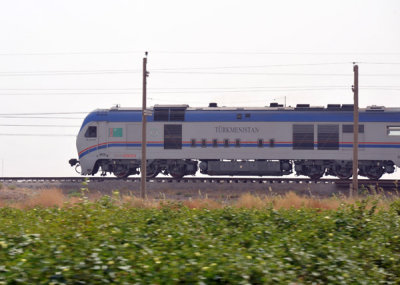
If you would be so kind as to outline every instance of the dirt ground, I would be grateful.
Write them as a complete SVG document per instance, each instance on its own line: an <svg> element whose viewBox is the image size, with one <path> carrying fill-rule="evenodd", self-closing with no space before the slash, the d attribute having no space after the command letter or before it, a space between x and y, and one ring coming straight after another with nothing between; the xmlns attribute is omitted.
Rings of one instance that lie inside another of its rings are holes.
<svg viewBox="0 0 400 285"><path fill-rule="evenodd" d="M224 200L235 199L247 193L257 196L283 195L291 191L302 196L326 198L335 195L347 195L349 190L346 188L340 188L333 184L285 184L263 183L162 183L150 183L147 183L147 197L151 199L159 199L182 200L207 198L222 201ZM140 197L140 182L112 181L104 181L102 182L89 182L87 186L77 183L67 182L63 183L53 182L46 183L40 182L3 183L0 188L0 200L5 201L22 201L33 197L39 193L51 189L61 189L64 194L68 196L73 195L80 192L82 187L87 187L91 196L113 195L113 191L118 191L120 194Z"/></svg>

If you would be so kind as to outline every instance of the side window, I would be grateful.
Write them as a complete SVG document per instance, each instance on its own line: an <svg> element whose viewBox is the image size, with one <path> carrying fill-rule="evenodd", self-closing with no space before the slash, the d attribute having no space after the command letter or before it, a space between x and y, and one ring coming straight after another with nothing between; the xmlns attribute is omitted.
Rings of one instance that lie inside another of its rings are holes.
<svg viewBox="0 0 400 285"><path fill-rule="evenodd" d="M342 132L345 133L353 133L353 125L351 124L352 125L348 124L350 125L343 125L342 128ZM359 133L364 133L364 125L362 124L360 125L359 126Z"/></svg>
<svg viewBox="0 0 400 285"><path fill-rule="evenodd" d="M400 136L400 126L387 126L387 134L390 136Z"/></svg>
<svg viewBox="0 0 400 285"><path fill-rule="evenodd" d="M182 149L182 125L178 125L172 124L174 125L165 124L164 127L164 149Z"/></svg>
<svg viewBox="0 0 400 285"><path fill-rule="evenodd" d="M89 126L86 132L85 133L85 137L88 138L96 138L97 136L97 127L95 126Z"/></svg>
<svg viewBox="0 0 400 285"><path fill-rule="evenodd" d="M196 139L191 139L191 147L196 147Z"/></svg>
<svg viewBox="0 0 400 285"><path fill-rule="evenodd" d="M121 128L109 128L109 137L123 137L123 129Z"/></svg>
<svg viewBox="0 0 400 285"><path fill-rule="evenodd" d="M224 147L229 147L229 139L224 139Z"/></svg>
<svg viewBox="0 0 400 285"><path fill-rule="evenodd" d="M270 147L274 147L275 145L275 140L274 139L270 139L269 144Z"/></svg>
<svg viewBox="0 0 400 285"><path fill-rule="evenodd" d="M293 149L302 150L310 150L314 149L314 125L293 125Z"/></svg>
<svg viewBox="0 0 400 285"><path fill-rule="evenodd" d="M207 148L207 144L206 139L202 139L201 143L201 147L205 148L206 146Z"/></svg>
<svg viewBox="0 0 400 285"><path fill-rule="evenodd" d="M339 125L318 125L318 149L321 150L338 150L339 148Z"/></svg>
<svg viewBox="0 0 400 285"><path fill-rule="evenodd" d="M213 147L218 147L218 143L217 139L213 139Z"/></svg>
<svg viewBox="0 0 400 285"><path fill-rule="evenodd" d="M258 146L259 147L263 147L264 145L264 140L262 139L258 139L257 147Z"/></svg>
<svg viewBox="0 0 400 285"><path fill-rule="evenodd" d="M241 146L240 139L236 139L235 142L235 147L240 147Z"/></svg>

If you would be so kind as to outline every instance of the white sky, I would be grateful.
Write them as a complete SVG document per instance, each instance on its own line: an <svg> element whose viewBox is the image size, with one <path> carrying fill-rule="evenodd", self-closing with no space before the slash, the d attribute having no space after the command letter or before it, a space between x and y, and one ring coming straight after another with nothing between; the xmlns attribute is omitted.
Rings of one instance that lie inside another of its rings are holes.
<svg viewBox="0 0 400 285"><path fill-rule="evenodd" d="M108 108L114 105L141 107L142 61L144 51L149 51L148 105L174 103L204 106L211 102L227 106L264 106L274 101L283 103L286 95L287 105L310 103L314 105L325 105L329 103L352 103L351 86L353 82L352 61L360 62L360 107L375 104L397 108L400 104L400 62L400 0L336 0L332 1L310 0L301 1L233 0L171 1L73 0L0 0L0 142L1 176L67 176L76 174L68 164L68 159L77 157L74 137L48 136L10 136L6 134L29 134L76 135L82 119L5 118L4 114L33 113L88 112L97 108ZM14 127L6 124L39 125L70 125L78 127ZM85 114L76 114L65 117L83 118ZM189 74L178 73L189 70Z"/></svg>

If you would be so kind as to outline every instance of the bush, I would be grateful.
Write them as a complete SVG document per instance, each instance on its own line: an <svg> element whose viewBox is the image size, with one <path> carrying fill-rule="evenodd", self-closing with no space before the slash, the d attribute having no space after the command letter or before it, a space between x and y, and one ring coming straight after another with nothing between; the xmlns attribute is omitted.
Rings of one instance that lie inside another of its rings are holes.
<svg viewBox="0 0 400 285"><path fill-rule="evenodd" d="M106 197L95 203L87 201L61 208L46 208L38 207L27 210L0 208L0 283L105 284L291 284L378 284L396 284L400 275L400 217L397 212L399 203L395 202L389 210L376 211L373 204L366 200L354 206L344 206L337 210L295 208L275 210L270 207L248 209L227 207L220 209L191 209L181 203L165 203L159 208L134 208L129 204L115 203L112 197Z"/></svg>

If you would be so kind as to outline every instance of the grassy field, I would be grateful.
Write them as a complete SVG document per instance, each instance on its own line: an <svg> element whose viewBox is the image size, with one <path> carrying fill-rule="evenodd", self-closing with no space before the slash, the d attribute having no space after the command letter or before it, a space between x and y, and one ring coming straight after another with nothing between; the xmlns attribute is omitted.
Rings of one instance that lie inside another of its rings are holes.
<svg viewBox="0 0 400 285"><path fill-rule="evenodd" d="M0 284L329 284L400 284L400 200L373 197L349 200L334 198L324 200L300 197L292 193L282 197L263 198L245 195L230 205L204 198L182 202L166 201L145 201L132 197L120 197L117 192L113 197L105 196L93 201L83 198L65 198L60 191L55 190L19 204L7 204L0 208Z"/></svg>

